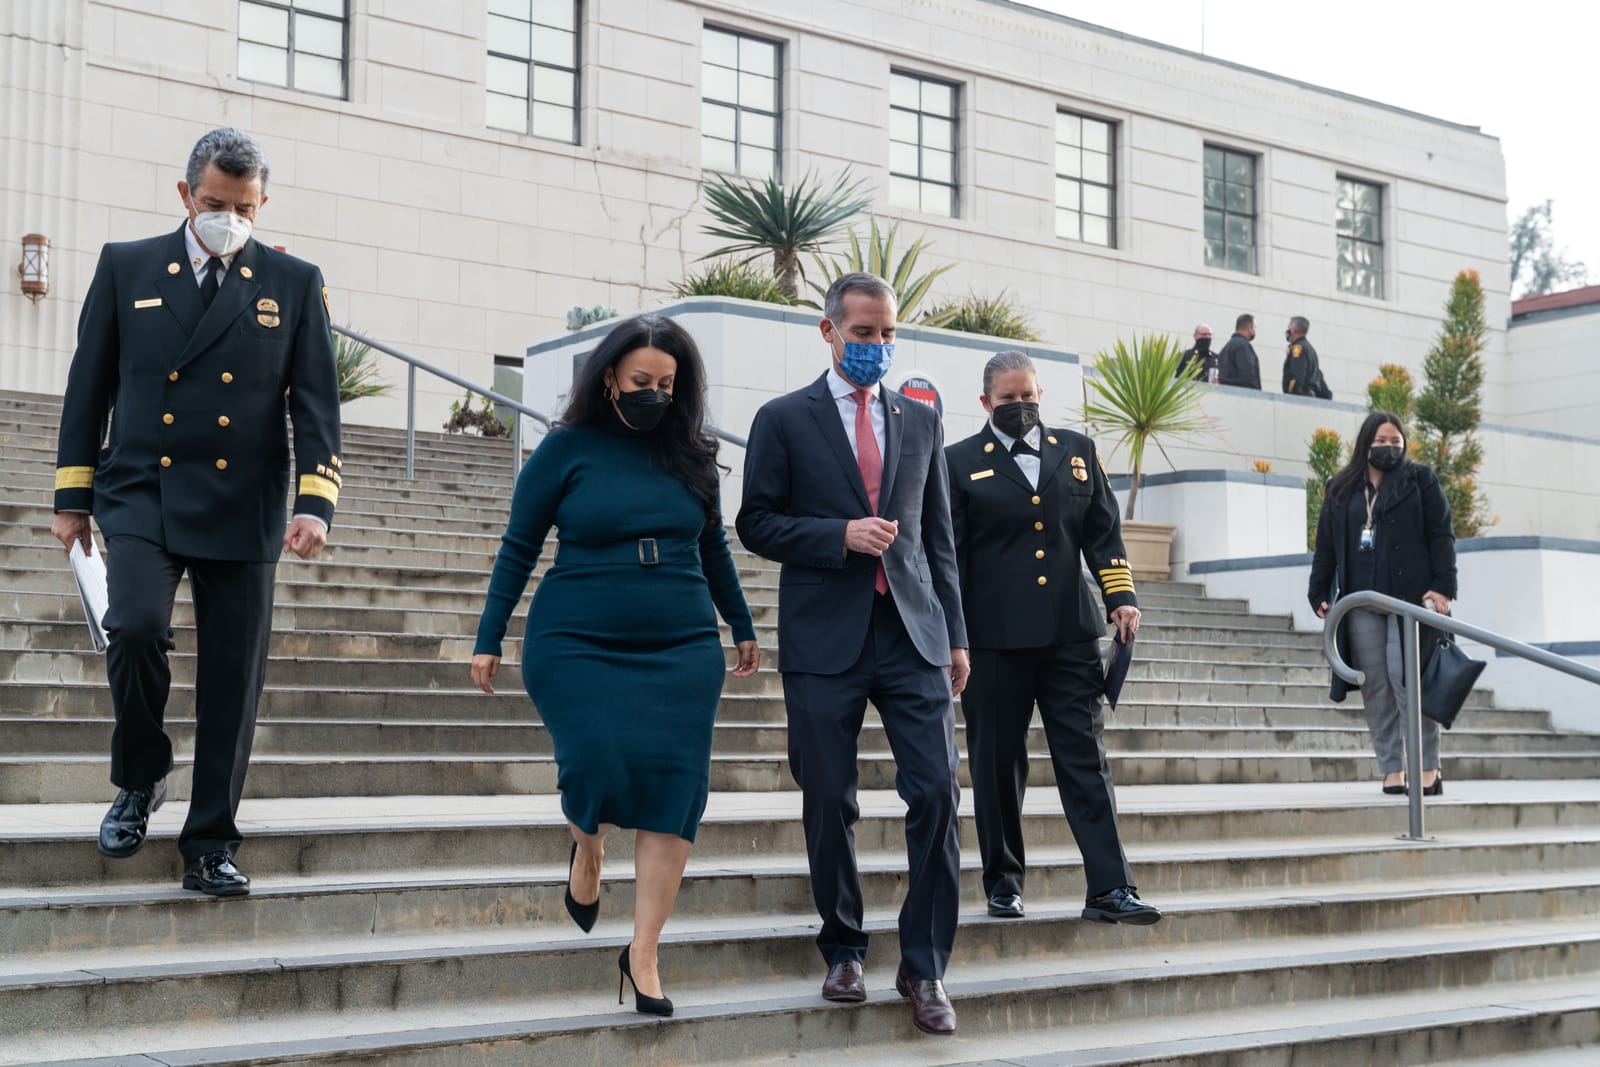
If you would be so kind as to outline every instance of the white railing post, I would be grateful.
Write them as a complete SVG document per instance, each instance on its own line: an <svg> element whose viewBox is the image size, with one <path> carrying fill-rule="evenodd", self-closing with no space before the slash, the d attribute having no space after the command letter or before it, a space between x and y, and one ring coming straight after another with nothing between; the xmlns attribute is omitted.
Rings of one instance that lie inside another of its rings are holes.
<svg viewBox="0 0 1600 1067"><path fill-rule="evenodd" d="M414 480L415 428L415 410L416 366L408 363L407 384L406 462L406 479Z"/></svg>

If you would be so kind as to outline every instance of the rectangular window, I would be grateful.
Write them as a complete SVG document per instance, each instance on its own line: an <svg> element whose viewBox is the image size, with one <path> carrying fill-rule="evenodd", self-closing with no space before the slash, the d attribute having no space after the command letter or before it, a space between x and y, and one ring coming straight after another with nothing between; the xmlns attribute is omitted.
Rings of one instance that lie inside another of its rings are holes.
<svg viewBox="0 0 1600 1067"><path fill-rule="evenodd" d="M487 122L489 126L567 143L578 143L579 0L489 0L487 24Z"/></svg>
<svg viewBox="0 0 1600 1067"><path fill-rule="evenodd" d="M892 70L891 83L890 202L895 206L953 218L958 214L957 132L957 84Z"/></svg>
<svg viewBox="0 0 1600 1067"><path fill-rule="evenodd" d="M1256 155L1208 145L1204 150L1204 215L1205 265L1252 273L1256 271Z"/></svg>
<svg viewBox="0 0 1600 1067"><path fill-rule="evenodd" d="M346 97L347 18L345 0L241 0L239 5L238 76L242 79L338 98Z"/></svg>
<svg viewBox="0 0 1600 1067"><path fill-rule="evenodd" d="M1339 290L1382 299L1383 249L1381 221L1382 189L1380 185L1340 177L1337 184L1337 270Z"/></svg>
<svg viewBox="0 0 1600 1067"><path fill-rule="evenodd" d="M706 26L703 31L702 168L757 179L780 178L781 118L780 76L781 43Z"/></svg>
<svg viewBox="0 0 1600 1067"><path fill-rule="evenodd" d="M1109 247L1115 246L1114 123L1059 110L1056 117L1055 169L1056 175L1056 235L1061 237Z"/></svg>

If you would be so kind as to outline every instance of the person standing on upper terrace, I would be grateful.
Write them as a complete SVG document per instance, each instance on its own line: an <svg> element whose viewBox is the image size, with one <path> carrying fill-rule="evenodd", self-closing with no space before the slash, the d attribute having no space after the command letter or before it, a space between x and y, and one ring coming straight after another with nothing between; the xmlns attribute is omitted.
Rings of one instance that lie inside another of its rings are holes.
<svg viewBox="0 0 1600 1067"><path fill-rule="evenodd" d="M633 981L636 1011L671 1016L674 1004L662 992L657 959L660 934L671 911L708 797L712 737L726 669L717 611L731 628L737 649L736 677L752 677L760 659L755 630L731 554L720 508L716 439L705 430L706 373L693 337L671 319L647 313L618 323L582 365L562 419L540 443L519 474L480 623L471 668L473 681L492 694L508 623L553 526L560 530L554 565L540 582L528 614L521 652L522 681L552 739L562 808L573 836L565 904L575 923L587 933L598 919L604 841L613 827L636 828L634 941L619 956L619 980Z"/></svg>
<svg viewBox="0 0 1600 1067"><path fill-rule="evenodd" d="M1234 333L1217 356L1217 364L1219 373L1218 384L1261 390L1259 360L1252 346L1256 331L1253 315L1246 313L1238 316Z"/></svg>

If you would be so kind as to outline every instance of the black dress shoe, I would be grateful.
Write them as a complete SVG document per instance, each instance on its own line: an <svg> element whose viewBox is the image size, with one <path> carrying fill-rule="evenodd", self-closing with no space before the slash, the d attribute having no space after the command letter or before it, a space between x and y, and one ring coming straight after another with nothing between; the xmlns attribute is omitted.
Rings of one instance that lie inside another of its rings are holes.
<svg viewBox="0 0 1600 1067"><path fill-rule="evenodd" d="M1120 887L1089 899L1082 913L1082 918L1097 920L1109 923L1125 923L1135 925L1153 925L1162 918L1159 909L1140 900L1134 887Z"/></svg>
<svg viewBox="0 0 1600 1067"><path fill-rule="evenodd" d="M956 1030L956 1014L940 980L910 980L902 969L897 974L895 987L900 996L912 1000L913 1022L917 1029L930 1035L945 1036L954 1034Z"/></svg>
<svg viewBox="0 0 1600 1067"><path fill-rule="evenodd" d="M822 987L822 995L824 999L837 1002L864 1002L866 998L862 964L858 961L846 960L831 966Z"/></svg>
<svg viewBox="0 0 1600 1067"><path fill-rule="evenodd" d="M167 795L165 782L162 778L147 789L122 789L102 822L97 848L101 854L113 858L127 858L137 853L145 842L149 816L163 804Z"/></svg>
<svg viewBox="0 0 1600 1067"><path fill-rule="evenodd" d="M1024 916L1023 900L1020 895L1015 894L989 897L987 903L988 916L1002 918L1020 918Z"/></svg>
<svg viewBox="0 0 1600 1067"><path fill-rule="evenodd" d="M181 886L187 890L196 890L208 895L222 897L247 895L250 890L250 879L235 866L230 855L225 850L214 850L187 864Z"/></svg>

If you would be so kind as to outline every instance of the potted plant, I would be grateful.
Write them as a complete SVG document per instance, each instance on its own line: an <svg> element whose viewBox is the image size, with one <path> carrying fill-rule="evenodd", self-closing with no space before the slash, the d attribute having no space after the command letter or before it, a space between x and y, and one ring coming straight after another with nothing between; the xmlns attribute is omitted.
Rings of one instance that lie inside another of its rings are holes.
<svg viewBox="0 0 1600 1067"><path fill-rule="evenodd" d="M342 333L334 332L333 339L340 404L344 404L356 399L387 395L391 387L382 381L379 366L370 346Z"/></svg>
<svg viewBox="0 0 1600 1067"><path fill-rule="evenodd" d="M1174 337L1152 333L1143 336L1135 334L1131 345L1119 339L1110 352L1103 350L1094 357L1095 376L1085 379L1089 392L1084 408L1085 420L1091 429L1117 436L1119 445L1128 445L1131 462L1131 480L1122 532L1134 576L1163 581L1170 576L1171 544L1175 524L1138 522L1133 519L1144 463L1146 446L1153 443L1165 455L1162 438L1196 433L1206 427L1199 414L1200 386L1196 378L1177 373L1183 350Z"/></svg>

